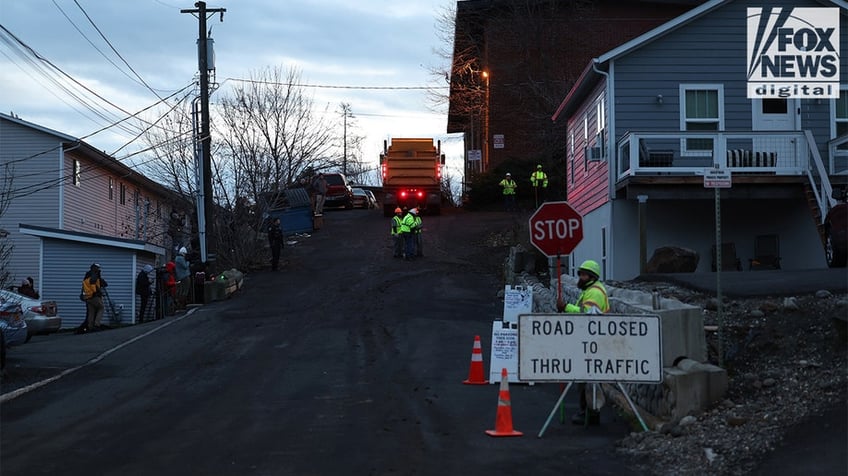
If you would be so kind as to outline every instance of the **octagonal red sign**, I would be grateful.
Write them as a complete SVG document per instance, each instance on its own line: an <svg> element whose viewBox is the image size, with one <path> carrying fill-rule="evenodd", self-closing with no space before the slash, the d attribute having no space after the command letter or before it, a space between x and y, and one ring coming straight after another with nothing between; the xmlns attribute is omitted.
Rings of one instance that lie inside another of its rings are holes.
<svg viewBox="0 0 848 476"><path fill-rule="evenodd" d="M549 257L554 257L571 253L583 238L583 231L582 216L565 201L544 203L529 219L530 241L539 251Z"/></svg>

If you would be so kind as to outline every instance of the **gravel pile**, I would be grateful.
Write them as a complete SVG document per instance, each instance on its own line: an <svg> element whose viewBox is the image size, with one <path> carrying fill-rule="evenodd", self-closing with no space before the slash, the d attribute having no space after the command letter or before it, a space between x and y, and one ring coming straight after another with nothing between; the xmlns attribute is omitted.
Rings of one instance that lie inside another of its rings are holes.
<svg viewBox="0 0 848 476"><path fill-rule="evenodd" d="M848 312L848 296L821 291L814 295L782 298L725 299L723 304L724 366L728 371L729 387L725 400L703 414L691 415L665 425L658 431L633 433L619 442L619 451L635 457L637 469L647 474L678 475L710 474L725 475L748 474L757 467L762 458L777 447L786 433L796 424L846 401L846 345L838 330ZM663 283L609 282L611 286L647 291L658 290L662 295L704 308L705 327L718 326L716 299L694 291ZM718 364L718 332L708 331L707 338L711 363Z"/></svg>

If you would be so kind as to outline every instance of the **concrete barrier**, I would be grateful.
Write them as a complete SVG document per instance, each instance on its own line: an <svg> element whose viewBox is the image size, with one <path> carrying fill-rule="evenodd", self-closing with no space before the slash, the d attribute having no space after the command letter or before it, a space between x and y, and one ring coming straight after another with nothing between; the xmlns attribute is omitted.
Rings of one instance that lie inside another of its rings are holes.
<svg viewBox="0 0 848 476"><path fill-rule="evenodd" d="M707 363L707 349L702 309L676 300L636 290L629 290L607 286L612 312L622 314L655 314L659 316L661 325L664 381L660 384L625 384L626 388L634 402L660 419L670 420L698 414L724 399L728 386L727 374L725 370ZM553 275L550 285L546 286L533 274L526 272L524 264L530 261L525 250L514 247L507 258L504 267L507 284L527 286L533 290L533 313L556 313L556 291L557 279ZM577 279L568 275L560 275L561 293L564 300L573 303L579 298L579 291L576 286Z"/></svg>

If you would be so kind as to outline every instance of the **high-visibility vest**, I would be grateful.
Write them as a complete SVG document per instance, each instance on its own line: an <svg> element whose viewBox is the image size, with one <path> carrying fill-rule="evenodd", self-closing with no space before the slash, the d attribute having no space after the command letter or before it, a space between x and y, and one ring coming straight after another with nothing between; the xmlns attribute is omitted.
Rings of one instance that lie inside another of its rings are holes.
<svg viewBox="0 0 848 476"><path fill-rule="evenodd" d="M514 195L517 185L515 181L511 179L503 179L499 185L503 187L503 195Z"/></svg>
<svg viewBox="0 0 848 476"><path fill-rule="evenodd" d="M396 214L392 217L391 234L393 236L398 235L400 232L401 224L402 220L401 217Z"/></svg>
<svg viewBox="0 0 848 476"><path fill-rule="evenodd" d="M422 231L422 219L420 215L416 215L415 217L414 215L414 221L413 225L414 227L413 232L419 235Z"/></svg>
<svg viewBox="0 0 848 476"><path fill-rule="evenodd" d="M412 228L414 225L414 216L412 213L408 213L404 217L401 222L400 233L410 233Z"/></svg>
<svg viewBox="0 0 848 476"><path fill-rule="evenodd" d="M542 170L537 170L531 174L531 178L530 179L532 186L536 187L539 186L546 188L548 184L548 179L546 174Z"/></svg>
<svg viewBox="0 0 848 476"><path fill-rule="evenodd" d="M597 281L582 292L578 300L577 305L580 309L580 312L586 312L591 307L595 307L603 313L607 313L610 308L606 290L604 286L601 282Z"/></svg>

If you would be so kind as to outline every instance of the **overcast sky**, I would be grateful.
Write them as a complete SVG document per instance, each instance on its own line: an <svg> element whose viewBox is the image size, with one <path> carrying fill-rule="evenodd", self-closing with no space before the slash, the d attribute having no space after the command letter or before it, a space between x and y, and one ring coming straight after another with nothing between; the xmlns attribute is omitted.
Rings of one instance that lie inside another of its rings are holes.
<svg viewBox="0 0 848 476"><path fill-rule="evenodd" d="M299 68L303 83L314 85L404 87L434 85L428 69L443 62L433 51L446 46L438 39L436 18L455 2L444 0L208 0L206 8L227 8L222 23L217 15L208 19L215 45L217 82L222 86L212 99L241 78L249 78L252 72L276 66ZM107 111L107 117L121 118L127 115L104 101L134 113L158 101L157 97L136 78L120 57L163 98L193 82L197 69L198 18L179 10L196 8L193 2L170 0L0 0L0 25L48 61L102 97L89 99ZM41 70L8 43L2 33L0 47L0 111L85 140L96 147L111 153L132 139L131 133L115 128L87 137L112 122L100 117L45 77ZM395 137L435 137L443 140L451 168L461 171L461 139L445 135L446 115L430 110L423 90L368 90L333 88L308 88L318 109L336 111L340 102L350 103L358 132L365 137L363 157L376 163L384 139ZM120 55L114 53L92 22ZM72 80L62 77L61 82L69 85Z"/></svg>

